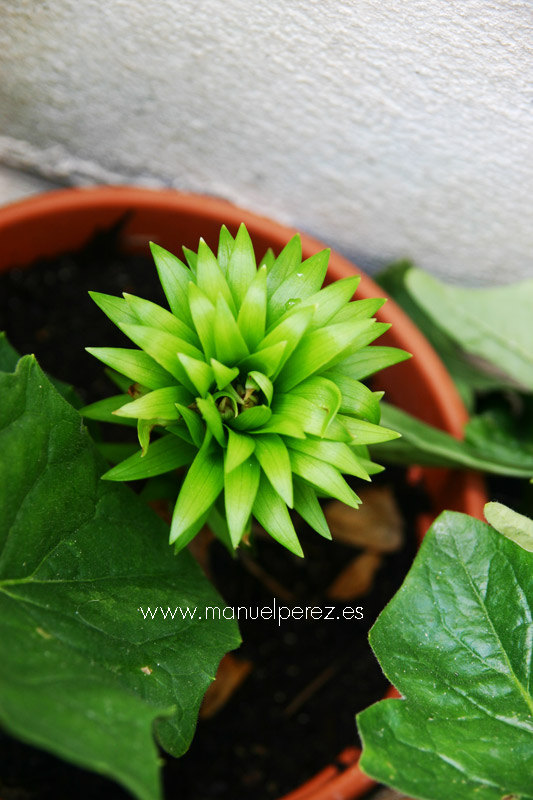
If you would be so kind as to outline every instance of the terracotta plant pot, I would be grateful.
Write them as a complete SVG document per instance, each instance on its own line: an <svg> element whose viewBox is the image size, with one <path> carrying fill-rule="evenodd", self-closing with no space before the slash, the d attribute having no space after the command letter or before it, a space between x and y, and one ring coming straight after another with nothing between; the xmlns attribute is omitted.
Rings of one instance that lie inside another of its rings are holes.
<svg viewBox="0 0 533 800"><path fill-rule="evenodd" d="M246 224L259 257L270 246L278 253L295 231L217 199L167 190L160 191L125 187L62 190L42 195L0 209L0 270L26 265L41 257L50 257L81 247L98 228L107 228L130 211L121 235L123 249L128 252L148 252L148 243L151 239L172 252L180 252L182 244L194 249L201 235L211 247L216 244L222 222L234 233L241 222ZM393 323L391 328L378 343L402 348L414 354L412 359L385 370L379 377L379 388L385 390L387 400L459 438L468 415L445 368L425 338L397 305L391 299L376 316L382 321ZM282 800L349 800L363 795L376 784L358 769L359 750L350 746L338 756L335 765L328 766L298 789L285 796ZM433 504L434 516L446 507L481 518L485 499L482 481L477 474L423 468L413 470L413 476L422 481ZM362 276L356 298L382 297L385 293L368 277L337 253L331 252L327 278L330 282L356 273ZM325 245L303 234L302 239L303 256L307 258ZM426 514L420 521L420 529L426 529L429 520Z"/></svg>

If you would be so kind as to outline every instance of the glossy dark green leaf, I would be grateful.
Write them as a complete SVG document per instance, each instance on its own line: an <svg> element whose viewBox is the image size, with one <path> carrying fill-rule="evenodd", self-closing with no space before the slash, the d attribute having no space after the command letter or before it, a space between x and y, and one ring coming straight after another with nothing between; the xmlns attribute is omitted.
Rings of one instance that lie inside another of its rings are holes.
<svg viewBox="0 0 533 800"><path fill-rule="evenodd" d="M106 472L102 477L107 480L118 481L126 481L144 479L169 472L191 463L198 451L194 446L189 445L172 435L165 435L151 443L144 456L139 451Z"/></svg>
<svg viewBox="0 0 533 800"><path fill-rule="evenodd" d="M358 724L364 746L361 766L369 775L411 796L425 800L500 800L508 798L532 799L531 758L533 751L533 715L531 641L533 605L533 556L483 523L461 514L446 512L433 524L403 585L371 630L370 641L387 677L406 699L382 701L358 715Z"/></svg>
<svg viewBox="0 0 533 800"><path fill-rule="evenodd" d="M117 780L140 800L160 800L159 756L152 737L154 730L164 749L179 756L191 741L202 696L213 677L222 654L239 643L235 624L222 619L210 622L180 615L145 619L139 608L190 608L220 605L220 600L188 553L174 559L168 548L166 525L126 487L99 480L106 465L88 436L77 412L55 391L31 356L21 359L15 374L0 374L0 474L10 479L0 481L0 619L2 650L0 669L0 716L3 727L25 741Z"/></svg>
<svg viewBox="0 0 533 800"><path fill-rule="evenodd" d="M8 339L6 333L2 331L0 334L0 371L5 372L10 372L15 370L18 361L20 357L19 353L13 348Z"/></svg>

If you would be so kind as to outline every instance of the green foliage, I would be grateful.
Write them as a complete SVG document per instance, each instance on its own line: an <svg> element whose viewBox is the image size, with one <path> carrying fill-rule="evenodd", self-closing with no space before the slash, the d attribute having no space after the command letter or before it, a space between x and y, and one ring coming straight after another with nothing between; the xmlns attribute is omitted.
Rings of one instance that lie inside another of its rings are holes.
<svg viewBox="0 0 533 800"><path fill-rule="evenodd" d="M126 294L123 299L93 293L93 298L108 317L141 349L87 348L91 353L135 384L121 405L118 397L90 406L83 411L90 419L137 421L142 451L105 473L108 480L130 480L160 474L167 469L186 467L173 515L170 540L180 551L213 516L216 508L224 508L230 537L222 533L225 543L235 549L249 530L253 515L271 535L297 555L303 555L287 508L297 508L322 536L329 533L318 505L317 494L336 497L357 507L358 499L341 474L346 472L366 479L380 468L368 460L366 445L395 439L398 433L380 426L379 397L359 381L380 368L407 358L408 354L389 348L369 348L369 344L388 327L371 317L384 300L350 301L359 279L353 277L321 289L327 268L328 250L303 261L299 236L293 238L276 259L270 252L257 269L253 246L243 224L234 238L222 227L217 257L201 239L197 254L184 249L187 265L155 244L151 249L171 311ZM161 436L149 445L151 431ZM223 528L215 523L215 534Z"/></svg>
<svg viewBox="0 0 533 800"><path fill-rule="evenodd" d="M446 285L406 262L401 262L390 267L377 278L380 283L408 313L432 344L448 369L472 417L465 428L465 441L461 443L395 409L384 410L384 422L402 433L403 438L380 449L380 459L397 463L472 468L503 475L530 478L533 474L533 357L531 351L533 336L533 317L531 310L533 295L533 281L490 289L471 289Z"/></svg>
<svg viewBox="0 0 533 800"><path fill-rule="evenodd" d="M487 522L500 533L517 544L528 552L533 553L533 520L508 508L504 505L498 502L490 502L485 505L484 511Z"/></svg>
<svg viewBox="0 0 533 800"><path fill-rule="evenodd" d="M221 605L220 599L188 553L168 559L167 526L127 487L99 480L106 465L86 431L77 412L58 393L30 355L20 360L15 372L0 372L0 637L3 646L0 667L0 721L12 734L76 763L115 779L141 800L160 799L158 743L176 757L186 751L194 731L199 705L223 654L240 643L235 623L223 619L211 622L174 615L143 618L140 608L189 609ZM163 458L176 466L175 452L161 452L161 445L180 441L167 437L155 442L145 463ZM7 371L15 368L16 356L3 339L0 345L0 363Z"/></svg>
<svg viewBox="0 0 533 800"><path fill-rule="evenodd" d="M532 799L531 755L533 751L533 714L531 640L533 605L533 555L486 525L462 514L444 512L432 526L403 585L371 630L370 641L383 669L404 699L381 701L357 716L364 747L361 766L368 774L413 797L425 800L499 800L503 798Z"/></svg>

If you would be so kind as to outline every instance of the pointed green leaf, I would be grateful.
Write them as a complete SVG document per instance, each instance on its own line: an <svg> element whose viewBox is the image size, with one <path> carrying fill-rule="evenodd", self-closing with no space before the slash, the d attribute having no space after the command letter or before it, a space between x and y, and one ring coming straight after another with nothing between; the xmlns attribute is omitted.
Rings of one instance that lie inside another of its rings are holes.
<svg viewBox="0 0 533 800"><path fill-rule="evenodd" d="M294 554L303 557L303 552L285 503L269 482L267 476L262 472L253 510L253 514L258 521L269 534Z"/></svg>
<svg viewBox="0 0 533 800"><path fill-rule="evenodd" d="M363 322L335 324L306 334L294 352L284 366L278 378L277 387L280 391L286 392L307 378L324 369L338 359L345 350L353 344L357 326L371 324L365 321Z"/></svg>
<svg viewBox="0 0 533 800"><path fill-rule="evenodd" d="M293 306L275 323L279 324L286 318L298 310L305 307L313 307L314 311L311 329L324 327L352 298L360 282L360 276L347 277L336 281Z"/></svg>
<svg viewBox="0 0 533 800"><path fill-rule="evenodd" d="M178 353L183 353L192 357L202 360L203 356L202 352L184 340L162 331L144 326L125 325L123 330L134 342L185 386L193 392L194 388L178 358Z"/></svg>
<svg viewBox="0 0 533 800"><path fill-rule="evenodd" d="M226 517L233 547L237 547L247 527L259 484L260 469L256 459L252 457L244 461L225 475L224 486Z"/></svg>
<svg viewBox="0 0 533 800"><path fill-rule="evenodd" d="M335 319L337 323L354 321L358 319L367 319L372 317L386 302L386 298L366 298L368 299L359 300L352 302L345 306L338 314Z"/></svg>
<svg viewBox="0 0 533 800"><path fill-rule="evenodd" d="M271 418L266 425L259 428L254 431L254 434L271 433L276 433L282 435L302 439L306 437L302 426L299 421L276 414L272 414Z"/></svg>
<svg viewBox="0 0 533 800"><path fill-rule="evenodd" d="M186 259L188 265L193 276L196 277L197 271L197 262L198 258L197 253L183 245L182 249Z"/></svg>
<svg viewBox="0 0 533 800"><path fill-rule="evenodd" d="M224 275L226 275L230 261L234 246L234 239L225 225L222 225L220 232L217 258L219 265Z"/></svg>
<svg viewBox="0 0 533 800"><path fill-rule="evenodd" d="M229 307L223 298L220 295L217 300L214 322L214 332L215 340L216 358L224 364L234 366L248 355L249 351L233 315Z"/></svg>
<svg viewBox="0 0 533 800"><path fill-rule="evenodd" d="M360 382L340 373L337 367L333 370L324 372L323 377L329 379L338 387L342 395L342 401L340 407L341 413L353 415L366 420L375 424L379 424L381 412L380 410L379 401L374 392Z"/></svg>
<svg viewBox="0 0 533 800"><path fill-rule="evenodd" d="M310 326L312 321L314 312L313 308L309 307L298 310L274 327L266 337L260 342L259 347L262 350L269 348L281 342L286 342L286 347L283 356L277 368L278 374L300 342L302 338Z"/></svg>
<svg viewBox="0 0 533 800"><path fill-rule="evenodd" d="M204 398L197 398L196 403L205 422L210 432L221 446L225 446L225 436L224 427L222 422L222 418L213 398L211 394Z"/></svg>
<svg viewBox="0 0 533 800"><path fill-rule="evenodd" d="M297 477L293 477L294 495L294 507L298 514L317 532L325 538L331 540L332 536L323 512L314 489L309 485Z"/></svg>
<svg viewBox="0 0 533 800"><path fill-rule="evenodd" d="M402 434L379 425L375 425L369 422L344 415L339 414L337 418L347 430L351 437L353 444L362 444L367 445L390 441L399 438Z"/></svg>
<svg viewBox="0 0 533 800"><path fill-rule="evenodd" d="M278 434L255 435L255 455L262 469L266 474L273 487L289 507L293 508L293 491L291 466L286 446Z"/></svg>
<svg viewBox="0 0 533 800"><path fill-rule="evenodd" d="M198 253L196 279L196 284L210 300L215 306L219 296L224 298L232 313L235 314L235 306L231 292L225 277L213 253L203 239L200 239Z"/></svg>
<svg viewBox="0 0 533 800"><path fill-rule="evenodd" d="M242 303L237 320L238 326L249 349L253 351L264 337L266 321L267 296L266 291L266 267L264 266L258 270L247 291Z"/></svg>
<svg viewBox="0 0 533 800"><path fill-rule="evenodd" d="M146 456L150 442L151 432L156 425L157 421L152 419L137 419L137 432L139 443L141 447L142 456Z"/></svg>
<svg viewBox="0 0 533 800"><path fill-rule="evenodd" d="M117 418L114 414L116 410L124 406L125 403L132 400L129 394L122 394L109 397L86 406L80 409L79 412L84 418L95 420L101 422L117 423L132 426L137 425L134 419Z"/></svg>
<svg viewBox="0 0 533 800"><path fill-rule="evenodd" d="M282 361L288 343L284 341L258 351L243 359L238 365L243 374L256 369L271 378L277 371Z"/></svg>
<svg viewBox="0 0 533 800"><path fill-rule="evenodd" d="M266 266L268 271L272 267L276 259L275 255L272 248L268 248L263 257L260 261L259 267Z"/></svg>
<svg viewBox="0 0 533 800"><path fill-rule="evenodd" d="M366 346L339 362L335 367L335 371L347 375L356 380L362 380L373 374L386 368L411 358L411 354L398 348L379 346Z"/></svg>
<svg viewBox="0 0 533 800"><path fill-rule="evenodd" d="M188 285L191 280L191 271L177 257L158 245L150 242L150 246L161 284L164 291L172 313L186 324L191 325L192 321L188 301Z"/></svg>
<svg viewBox="0 0 533 800"><path fill-rule="evenodd" d="M170 538L170 544L175 543L180 550L188 544L197 532L191 528L203 515L207 513L216 500L223 488L224 479L223 460L219 448L214 445L209 436L205 441L188 471L178 496L172 519Z"/></svg>
<svg viewBox="0 0 533 800"><path fill-rule="evenodd" d="M202 397L206 395L214 381L214 374L212 368L205 362L180 353L178 357L186 372L191 382Z"/></svg>
<svg viewBox="0 0 533 800"><path fill-rule="evenodd" d="M191 281L188 286L188 295L191 312L195 327L202 345L202 346L207 361L215 355L215 335L214 331L215 307L201 289Z"/></svg>
<svg viewBox="0 0 533 800"><path fill-rule="evenodd" d="M269 295L272 295L286 278L291 274L298 271L301 265L302 251L300 234L296 234L285 246L273 264L268 270L267 283Z"/></svg>
<svg viewBox="0 0 533 800"><path fill-rule="evenodd" d="M163 420L176 420L180 417L175 403L188 403L192 401L192 396L183 386L172 386L155 390L132 401L127 403L119 408L113 413L118 416L141 419L152 420L158 419Z"/></svg>
<svg viewBox="0 0 533 800"><path fill-rule="evenodd" d="M241 224L237 233L226 276L237 308L240 308L241 304L245 297L249 287L254 279L257 271L256 262L253 246L249 235L244 224Z"/></svg>
<svg viewBox="0 0 533 800"><path fill-rule="evenodd" d="M301 264L297 270L290 273L269 298L267 309L267 326L287 311L294 302L298 303L319 291L322 286L326 273L330 250L325 250L315 254Z"/></svg>
<svg viewBox="0 0 533 800"><path fill-rule="evenodd" d="M253 370L254 371L249 372L246 382L246 389L252 387L261 391L264 395L269 406L270 406L273 396L273 385L269 378L261 372Z"/></svg>
<svg viewBox="0 0 533 800"><path fill-rule="evenodd" d="M238 376L240 370L236 367L230 368L213 358L210 361L212 367L217 387L220 391L227 386Z"/></svg>
<svg viewBox="0 0 533 800"><path fill-rule="evenodd" d="M254 437L239 433L228 427L228 443L225 456L224 467L225 473L227 474L236 468L251 456L255 449L255 435Z"/></svg>
<svg viewBox="0 0 533 800"><path fill-rule="evenodd" d="M174 383L174 378L168 371L163 368L149 355L142 350L135 350L123 348L99 347L86 347L86 351L110 367L122 374L128 376L131 380L152 389L162 388Z"/></svg>
<svg viewBox="0 0 533 800"><path fill-rule="evenodd" d="M342 397L340 389L331 381L321 376L309 378L293 388L291 394L296 397L301 397L306 399L325 412L323 427L320 436L326 435L330 423L336 415L341 405Z"/></svg>
<svg viewBox="0 0 533 800"><path fill-rule="evenodd" d="M342 473L354 476L369 481L370 479L369 475L348 445L344 443L325 440L314 440L309 438L303 441L297 440L290 440L286 443L290 449L304 453L329 464L334 467Z"/></svg>
<svg viewBox="0 0 533 800"><path fill-rule="evenodd" d="M354 332L353 340L351 344L330 366L332 366L348 358L384 334L392 326L388 323L377 322L375 318L371 318L364 320L357 320L352 323Z"/></svg>
<svg viewBox="0 0 533 800"><path fill-rule="evenodd" d="M357 496L339 473L336 468L311 456L291 449L289 453L292 471L323 493L339 500L354 508L358 508L361 502Z"/></svg>
<svg viewBox="0 0 533 800"><path fill-rule="evenodd" d="M306 432L318 436L322 436L324 431L328 425L328 411L316 405L304 397L299 397L294 394L278 394L276 393L271 407L274 414L278 416L292 421L300 427ZM346 441L350 436L346 433ZM331 435L330 430L327 435Z"/></svg>
<svg viewBox="0 0 533 800"><path fill-rule="evenodd" d="M106 480L117 481L126 481L144 479L169 472L191 463L197 452L196 448L181 441L173 435L164 435L151 443L144 457L141 450L106 472L102 477Z"/></svg>
<svg viewBox="0 0 533 800"><path fill-rule="evenodd" d="M120 328L125 324L138 324L138 319L136 315L124 299L97 292L88 291L91 298L111 321Z"/></svg>
<svg viewBox="0 0 533 800"><path fill-rule="evenodd" d="M195 445L200 448L205 437L206 429L204 424L200 415L190 408L178 403L176 406L180 414L186 425L192 439Z"/></svg>
<svg viewBox="0 0 533 800"><path fill-rule="evenodd" d="M227 549L231 556L235 556L235 548L232 542L227 522L225 513L221 513L217 507L220 503L220 498L218 502L212 506L207 517L206 522L207 525L216 538L218 538Z"/></svg>
<svg viewBox="0 0 533 800"><path fill-rule="evenodd" d="M137 318L132 320L132 324L142 324L165 331L186 341L190 344L199 347L199 341L195 331L175 315L171 313L157 304L124 292L124 298L127 304Z"/></svg>
<svg viewBox="0 0 533 800"><path fill-rule="evenodd" d="M272 415L271 409L264 405L260 405L247 409L241 413L235 418L231 420L231 427L238 431L246 431L261 427L267 424Z"/></svg>

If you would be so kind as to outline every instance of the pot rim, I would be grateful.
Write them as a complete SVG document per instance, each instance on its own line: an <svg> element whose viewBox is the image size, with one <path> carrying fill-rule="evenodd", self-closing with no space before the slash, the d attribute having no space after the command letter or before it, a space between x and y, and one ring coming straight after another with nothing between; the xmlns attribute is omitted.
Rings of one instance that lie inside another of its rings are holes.
<svg viewBox="0 0 533 800"><path fill-rule="evenodd" d="M253 237L258 237L280 248L296 233L295 229L241 208L221 198L169 189L155 189L122 185L66 188L31 196L0 208L0 271L29 261L43 254L43 246L47 256L69 248L69 244L60 248L55 247L57 231L49 228L49 223L66 215L79 222L87 214L109 220L114 212L118 216L129 209L158 214L181 213L197 217L219 226L223 222L229 227L236 227L243 221ZM374 281L345 257L331 249L328 274L334 280L353 275L355 270L362 277L357 292L360 297L386 297L388 302L376 315L378 319L392 324L395 337L395 345L414 352L418 357L410 362L421 378L441 427L457 438L462 438L463 427L469 418L464 405L451 378L439 357L427 340L405 313ZM361 772L358 766L360 751L350 746L338 756L334 765L330 765L280 800L350 800L365 794L377 784ZM486 500L481 475L471 472L457 473L450 470L435 470L424 468L423 472L437 478L443 494L453 496L451 489L460 496L459 509L475 517L482 517L483 506ZM307 257L326 247L320 240L301 232L303 256ZM80 244L79 233L66 226L62 230L64 241ZM126 249L139 249L140 241L133 233L126 243ZM26 228L26 236L21 240L21 231Z"/></svg>

